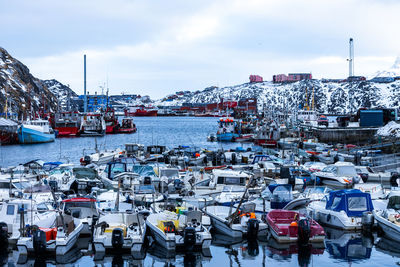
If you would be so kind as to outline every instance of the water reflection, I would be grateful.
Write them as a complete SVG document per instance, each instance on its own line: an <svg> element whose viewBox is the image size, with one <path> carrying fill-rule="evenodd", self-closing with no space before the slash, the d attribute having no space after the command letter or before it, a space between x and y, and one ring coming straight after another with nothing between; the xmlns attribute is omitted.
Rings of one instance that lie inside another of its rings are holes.
<svg viewBox="0 0 400 267"><path fill-rule="evenodd" d="M281 243L277 242L273 237L267 241L260 243L263 251L263 255L265 252L265 256L276 261L292 261L292 256L297 254L297 258L299 266L308 266L311 261L312 255L323 255L325 247L323 243L313 243L306 245L299 245L296 243Z"/></svg>
<svg viewBox="0 0 400 267"><path fill-rule="evenodd" d="M362 260L368 259L371 257L371 253L373 244L372 236L363 236L361 232L345 232L341 230L325 227L326 237L325 242L327 250L331 257L335 259L339 259L350 262L356 262Z"/></svg>
<svg viewBox="0 0 400 267"><path fill-rule="evenodd" d="M212 257L210 249L205 249L201 251L197 251L182 253L177 253L174 251L168 251L160 247L156 246L151 246L147 252L146 262L150 262L150 265L154 265L157 263L161 263L165 266L203 266L203 263L211 261Z"/></svg>

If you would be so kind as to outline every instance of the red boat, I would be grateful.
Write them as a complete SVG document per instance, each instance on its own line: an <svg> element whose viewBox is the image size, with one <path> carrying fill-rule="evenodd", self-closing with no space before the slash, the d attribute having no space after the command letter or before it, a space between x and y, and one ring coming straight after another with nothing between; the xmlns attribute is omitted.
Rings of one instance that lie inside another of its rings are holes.
<svg viewBox="0 0 400 267"><path fill-rule="evenodd" d="M267 222L269 226L270 231L272 235L278 242L283 243L297 242L301 243L316 242L323 242L325 237L325 233L323 228L314 220L310 218L302 217L299 212L294 211L284 210L276 209L278 210L271 210L267 215Z"/></svg>
<svg viewBox="0 0 400 267"><path fill-rule="evenodd" d="M265 147L276 148L277 146L277 141L275 140L269 139L258 138L254 139L254 141L255 145L257 145Z"/></svg>
<svg viewBox="0 0 400 267"><path fill-rule="evenodd" d="M115 115L115 110L109 107L106 109L105 116L106 130L106 134L111 134L118 133L118 130L120 127L118 120Z"/></svg>
<svg viewBox="0 0 400 267"><path fill-rule="evenodd" d="M118 133L135 133L137 131L136 126L133 122L133 119L131 118L123 118L122 121L122 123L119 129L118 128Z"/></svg>
<svg viewBox="0 0 400 267"><path fill-rule="evenodd" d="M0 139L1 145L6 144L14 144L18 143L18 134L17 136L18 125L16 122L4 118L0 118Z"/></svg>
<svg viewBox="0 0 400 267"><path fill-rule="evenodd" d="M79 124L80 122L80 116L79 112L75 111L76 112L62 112L54 113L56 114L50 116L50 123L52 126L54 130L58 131L57 137L66 137L79 135L78 134L80 126Z"/></svg>
<svg viewBox="0 0 400 267"><path fill-rule="evenodd" d="M129 108L125 110L125 116L129 117L130 116L157 116L158 112L158 110L153 107L149 106L137 106L133 107L129 107Z"/></svg>

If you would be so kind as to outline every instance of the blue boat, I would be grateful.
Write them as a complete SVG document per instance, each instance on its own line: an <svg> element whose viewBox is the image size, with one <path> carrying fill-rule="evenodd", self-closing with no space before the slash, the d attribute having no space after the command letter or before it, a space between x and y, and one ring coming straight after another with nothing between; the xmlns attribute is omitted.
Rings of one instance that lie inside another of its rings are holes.
<svg viewBox="0 0 400 267"><path fill-rule="evenodd" d="M219 127L216 135L217 137L217 141L219 141L234 142L236 138L240 137L240 133L236 131L238 130L238 129L236 121L232 119L228 118L223 118L225 119L221 119L217 122Z"/></svg>
<svg viewBox="0 0 400 267"><path fill-rule="evenodd" d="M217 140L220 141L224 141L228 142L235 141L235 139L239 137L241 135L233 133L229 132L230 133L226 132L228 133L220 133L218 134L217 132Z"/></svg>
<svg viewBox="0 0 400 267"><path fill-rule="evenodd" d="M51 142L55 142L55 134L53 130L50 126L48 120L32 120L34 121L29 121L21 125L18 130L18 139L19 143L24 144L44 143Z"/></svg>

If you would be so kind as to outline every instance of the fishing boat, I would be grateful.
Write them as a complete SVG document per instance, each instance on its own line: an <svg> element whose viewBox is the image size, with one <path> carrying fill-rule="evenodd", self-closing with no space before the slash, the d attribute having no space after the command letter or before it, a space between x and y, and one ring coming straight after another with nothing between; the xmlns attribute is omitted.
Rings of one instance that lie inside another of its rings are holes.
<svg viewBox="0 0 400 267"><path fill-rule="evenodd" d="M87 114L82 114L81 118L80 127L78 134L80 136L102 136L105 134L106 130L106 124L105 122L103 113L85 113Z"/></svg>
<svg viewBox="0 0 400 267"><path fill-rule="evenodd" d="M30 236L22 237L17 241L17 247L20 254L25 255L29 254L42 255L53 252L57 255L64 255L74 247L83 228L83 224L81 220L77 220L72 216L64 214L65 215L58 215L53 227L45 228L35 226L31 227L31 231Z"/></svg>
<svg viewBox="0 0 400 267"><path fill-rule="evenodd" d="M14 144L18 143L18 134L17 136L18 125L17 123L11 120L3 118L0 118L0 141L2 145L5 144Z"/></svg>
<svg viewBox="0 0 400 267"><path fill-rule="evenodd" d="M396 190L392 190L388 197L388 201L386 209L373 211L374 217L377 222L378 226L382 229L383 234L390 239L400 242L400 217L399 213L400 209L400 191Z"/></svg>
<svg viewBox="0 0 400 267"><path fill-rule="evenodd" d="M106 134L113 134L118 133L119 127L120 129L120 123L119 125L118 119L115 115L115 112L113 108L109 107L107 107L104 117L106 128Z"/></svg>
<svg viewBox="0 0 400 267"><path fill-rule="evenodd" d="M137 130L136 126L133 122L133 119L131 118L123 118L120 127L119 127L117 132L120 133L135 133Z"/></svg>
<svg viewBox="0 0 400 267"><path fill-rule="evenodd" d="M93 238L93 243L96 253L104 253L108 250L114 249L115 251L127 250L132 253L139 253L143 250L143 245L146 233L146 225L143 214L130 211L132 212L114 212L105 214L100 216L98 222L94 227Z"/></svg>
<svg viewBox="0 0 400 267"><path fill-rule="evenodd" d="M341 190L331 191L327 200L325 198L319 201L315 201L310 203L307 208L308 215L322 224L345 230L358 230L362 228L362 217L364 212L372 212L374 209L370 194L362 192L356 189L343 189Z"/></svg>
<svg viewBox="0 0 400 267"><path fill-rule="evenodd" d="M206 249L210 247L212 238L210 232L206 229L202 223L202 212L198 210L188 210L182 213L177 214L176 212L166 211L150 214L146 221L146 223L152 235L157 243L165 249L167 250L186 249L184 250Z"/></svg>
<svg viewBox="0 0 400 267"><path fill-rule="evenodd" d="M325 237L324 229L313 219L304 217L298 212L279 209L271 210L267 215L267 223L269 227L270 232L275 239L279 242L284 243L297 242L301 244L308 244L308 242L323 242Z"/></svg>
<svg viewBox="0 0 400 267"><path fill-rule="evenodd" d="M125 116L131 116L136 117L147 116L145 117L152 116L157 116L158 112L158 108L157 110L156 108L151 106L147 106L141 105L142 106L137 106L129 107L123 112L125 112Z"/></svg>
<svg viewBox="0 0 400 267"><path fill-rule="evenodd" d="M18 131L18 139L19 143L24 144L45 143L50 142L54 142L55 138L55 133L49 124L49 121L40 119L36 120L27 121L19 126Z"/></svg>
<svg viewBox="0 0 400 267"><path fill-rule="evenodd" d="M237 126L236 121L235 121L231 118L223 118L218 121L218 123L217 140L220 141L226 141L228 142L235 141L236 138L240 137L240 135L237 130Z"/></svg>
<svg viewBox="0 0 400 267"><path fill-rule="evenodd" d="M64 137L77 136L79 131L80 125L79 126L80 120L80 116L79 112L74 112L70 111L72 112L58 112L53 115L55 116L51 116L50 119L52 125L56 131L58 131L57 137Z"/></svg>

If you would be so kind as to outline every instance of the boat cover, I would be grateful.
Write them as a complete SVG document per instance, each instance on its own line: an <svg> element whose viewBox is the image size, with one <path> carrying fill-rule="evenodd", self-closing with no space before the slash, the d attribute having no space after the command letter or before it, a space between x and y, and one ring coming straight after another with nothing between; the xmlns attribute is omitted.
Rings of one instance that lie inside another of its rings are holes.
<svg viewBox="0 0 400 267"><path fill-rule="evenodd" d="M342 190L331 191L329 194L329 198L326 205L326 209L340 212L341 210L345 211L348 216L353 217L362 217L364 211L370 211L374 210L370 194L362 192L357 189L344 189Z"/></svg>

